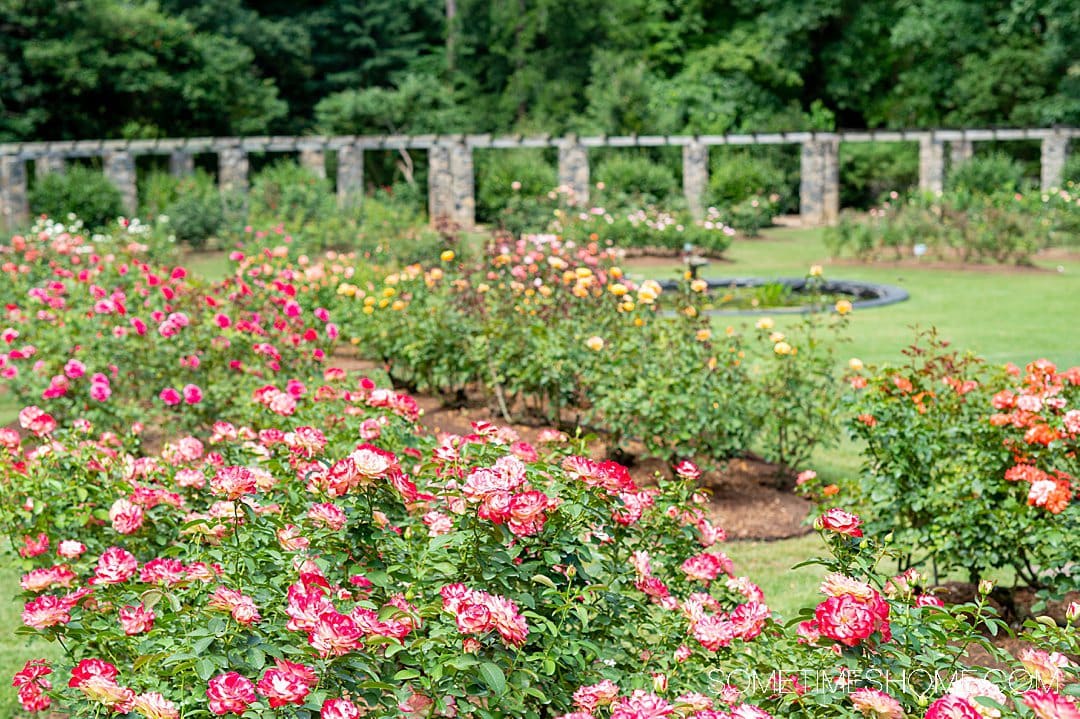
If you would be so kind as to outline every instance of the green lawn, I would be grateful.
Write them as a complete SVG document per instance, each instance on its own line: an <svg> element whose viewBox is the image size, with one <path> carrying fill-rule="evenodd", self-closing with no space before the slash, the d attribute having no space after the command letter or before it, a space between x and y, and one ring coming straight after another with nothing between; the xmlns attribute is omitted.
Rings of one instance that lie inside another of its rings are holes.
<svg viewBox="0 0 1080 719"><path fill-rule="evenodd" d="M979 268L965 271L907 267L883 267L830 260L821 229L775 228L759 239L737 241L727 253L731 262L715 261L701 272L701 277L778 276L803 276L813 263L824 266L826 278L866 280L899 286L910 292L910 300L896 305L852 313L851 340L847 352L868 362L897 362L914 335L913 327L937 327L941 335L963 349L971 349L994 363L1014 362L1020 364L1044 356L1063 366L1080 364L1080 259L1037 261L1034 269ZM668 266L636 271L657 278L673 276ZM778 329L793 319L776 316ZM737 318L722 318L717 324L730 324Z"/></svg>

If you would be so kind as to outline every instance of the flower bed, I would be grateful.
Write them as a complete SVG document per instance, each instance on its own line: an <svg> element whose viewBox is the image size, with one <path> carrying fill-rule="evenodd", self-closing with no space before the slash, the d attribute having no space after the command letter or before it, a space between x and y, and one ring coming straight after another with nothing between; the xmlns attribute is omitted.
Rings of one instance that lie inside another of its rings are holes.
<svg viewBox="0 0 1080 719"><path fill-rule="evenodd" d="M132 454L136 438L59 428L38 412L23 417L30 440L5 430L0 458L7 481L1 520L24 558L25 625L64 644L66 658L54 664L31 659L13 680L26 710L60 709L79 718L133 714L153 719L194 716L445 716L766 718L772 716L980 717L979 710L1032 707L1038 717L1073 717L1078 707L1062 689L1075 679L1076 667L1060 653L1080 650L1075 629L1032 622L1030 639L1038 644L1015 662L994 649L979 631L1003 631L981 593L975 603L947 609L919 589L922 581L914 571L889 579L873 570L883 550L863 534L858 517L834 508L816 523L832 552L821 603L804 611L797 627L778 622L752 580L739 575L719 547L724 532L701 518L693 463L681 464L678 479L640 488L618 464L585 459L556 431L535 447L492 425L477 425L472 435L430 437L417 429L412 398L330 371L318 391L286 417L255 399L232 406L237 423L218 421L209 435L177 437L151 457ZM1003 669L963 668L964 652L977 644L1005 663Z"/></svg>
<svg viewBox="0 0 1080 719"><path fill-rule="evenodd" d="M551 423L575 419L612 433L614 446L631 437L641 440L649 454L674 464L690 455L718 462L737 455L757 441L768 459L794 468L805 460L815 443L831 439L834 428L832 411L839 397L831 337L842 332L850 302L836 303L837 312L806 317L785 334L776 331L770 318L761 318L753 327L714 329L705 315L705 281L684 279L675 291L665 292L656 281L632 282L615 263L616 256L592 243L582 246L550 236L532 236L496 245L482 263L456 263L450 253L439 267L409 267L365 288L349 281L338 286L339 296L362 306L362 312L341 308L342 328L364 355L385 363L393 379L413 388L453 395L478 385L506 415L512 408ZM675 312L667 317L660 305Z"/></svg>
<svg viewBox="0 0 1080 719"><path fill-rule="evenodd" d="M918 259L1029 264L1036 251L1050 247L1073 247L1080 227L1080 199L1065 189L1052 193L981 194L955 190L941 196L917 195L902 198L896 193L878 207L871 209L868 218L842 212L839 223L826 233L826 242L835 254L850 253L863 260L884 259Z"/></svg>

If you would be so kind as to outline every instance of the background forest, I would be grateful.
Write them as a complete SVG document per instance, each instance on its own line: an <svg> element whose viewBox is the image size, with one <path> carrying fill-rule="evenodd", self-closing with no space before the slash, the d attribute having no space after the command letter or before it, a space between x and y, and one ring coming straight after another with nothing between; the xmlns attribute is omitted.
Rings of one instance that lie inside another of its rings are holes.
<svg viewBox="0 0 1080 719"><path fill-rule="evenodd" d="M448 132L712 133L808 129L1079 124L1080 111L1080 4L1072 0L753 0L445 0L321 0L159 0L0 0L0 140L321 133Z"/></svg>

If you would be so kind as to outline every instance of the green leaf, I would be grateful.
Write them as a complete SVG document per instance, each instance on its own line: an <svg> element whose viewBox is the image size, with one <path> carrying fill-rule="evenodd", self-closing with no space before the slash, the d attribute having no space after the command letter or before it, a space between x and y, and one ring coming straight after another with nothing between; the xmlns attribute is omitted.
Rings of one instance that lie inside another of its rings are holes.
<svg viewBox="0 0 1080 719"><path fill-rule="evenodd" d="M204 681L209 680L214 673L217 667L213 662L205 658L201 658L196 661L195 666L195 670L198 677Z"/></svg>
<svg viewBox="0 0 1080 719"><path fill-rule="evenodd" d="M531 578L532 582L546 586L552 589L556 589L556 585L554 583L550 578L545 575L541 574L536 574Z"/></svg>
<svg viewBox="0 0 1080 719"><path fill-rule="evenodd" d="M506 678L501 668L497 665L491 662L485 662L479 666L479 673L481 677L494 694L500 695L505 691L506 685Z"/></svg>

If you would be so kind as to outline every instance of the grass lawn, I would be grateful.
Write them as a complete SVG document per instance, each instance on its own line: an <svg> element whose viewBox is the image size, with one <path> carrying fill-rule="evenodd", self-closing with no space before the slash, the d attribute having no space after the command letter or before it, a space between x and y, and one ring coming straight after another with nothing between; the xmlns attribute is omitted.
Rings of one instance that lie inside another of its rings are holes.
<svg viewBox="0 0 1080 719"><path fill-rule="evenodd" d="M851 342L841 355L858 357L869 363L899 362L902 350L914 338L913 326L934 327L961 349L971 349L994 363L1022 363L1044 356L1064 366L1080 363L1080 260L1040 261L1035 269L1011 270L992 268L965 271L910 267L864 266L830 260L819 229L773 229L760 239L739 241L729 251L730 262L714 262L701 273L703 277L742 276L803 276L811 264L823 264L827 278L869 280L901 286L911 294L909 302L852 314ZM822 572L816 566L791 570L792 566L824 549L818 536L814 535L777 542L732 542L725 547L739 571L761 585L771 606L789 619L799 607L814 605ZM6 640L0 639L0 682L4 682L30 657L59 655L59 647L38 641L26 646L24 638L8 634ZM826 479L859 471L859 447L848 440L833 448L816 452L811 465ZM187 268L210 279L221 279L229 265L224 253L191 256L184 263ZM0 620L11 629L20 626L21 602L0 600ZM18 593L19 569L0 566L0 585L9 597ZM0 693L0 716L16 716L19 710L12 688ZM0 392L0 424L11 422L19 408ZM633 273L659 278L673 276L670 264L634 269ZM739 322L739 318L718 318L718 326ZM776 316L779 330L790 319Z"/></svg>
<svg viewBox="0 0 1080 719"><path fill-rule="evenodd" d="M855 264L829 259L821 229L775 228L759 239L736 241L727 254L731 262L714 261L700 273L702 277L760 276L764 277L803 276L812 264L822 264L828 279L858 279L900 286L909 292L910 300L896 305L853 313L851 323L851 342L846 351L868 363L897 362L902 359L901 350L913 340L915 327L935 327L959 349L971 349L993 363L1013 362L1020 364L1044 356L1065 367L1080 363L1080 258L1036 262L1035 268L1003 268L991 266L969 270L924 269L916 266L894 267ZM644 275L661 278L674 276L669 265L658 268L634 269ZM793 320L779 315L775 317L778 329ZM717 318L718 325L732 324L740 318Z"/></svg>

